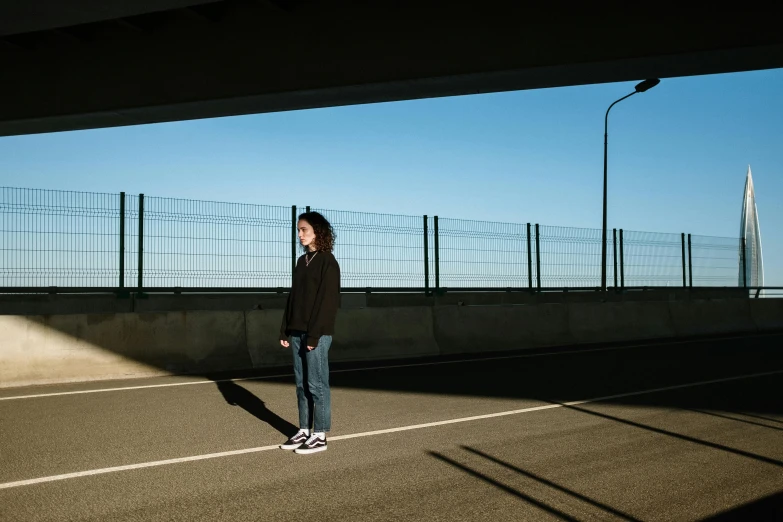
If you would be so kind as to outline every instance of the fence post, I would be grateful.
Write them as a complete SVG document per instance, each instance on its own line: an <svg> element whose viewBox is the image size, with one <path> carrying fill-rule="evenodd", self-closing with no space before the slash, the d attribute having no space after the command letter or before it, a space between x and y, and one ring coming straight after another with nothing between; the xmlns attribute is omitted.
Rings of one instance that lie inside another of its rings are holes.
<svg viewBox="0 0 783 522"><path fill-rule="evenodd" d="M620 259L620 284L621 288L624 288L624 248L623 233L623 229L620 229L619 234Z"/></svg>
<svg viewBox="0 0 783 522"><path fill-rule="evenodd" d="M424 214L423 219L424 245L424 262L425 292L425 296L429 295L429 251L428 238L428 216Z"/></svg>
<svg viewBox="0 0 783 522"><path fill-rule="evenodd" d="M683 288L687 287L686 268L686 262L685 239L685 234L681 232L681 238L682 260L682 284Z"/></svg>
<svg viewBox="0 0 783 522"><path fill-rule="evenodd" d="M310 211L310 206L306 206L306 212L309 213Z"/></svg>
<svg viewBox="0 0 783 522"><path fill-rule="evenodd" d="M617 268L618 267L617 260L617 229L613 227L613 247L614 277L614 286L617 290L618 279Z"/></svg>
<svg viewBox="0 0 783 522"><path fill-rule="evenodd" d="M692 288L693 284L693 277L692 270L693 272L692 257L692 250L691 235L689 232L688 237L688 265L689 283L689 287Z"/></svg>
<svg viewBox="0 0 783 522"><path fill-rule="evenodd" d="M438 293L440 288L439 271L439 228L438 217L437 214L434 218L434 239L435 271L435 282L436 296Z"/></svg>
<svg viewBox="0 0 783 522"><path fill-rule="evenodd" d="M297 209L296 205L293 205L291 211L292 226L291 249L291 254L292 270L291 274L292 276L291 285L293 289L293 281L297 258L296 253L297 255L296 245L297 247Z"/></svg>
<svg viewBox="0 0 783 522"><path fill-rule="evenodd" d="M539 225L537 222L535 225L535 233L536 255L536 264L537 286L537 290L540 291L541 287L541 277L540 254L540 242L539 238L540 236L539 229Z"/></svg>
<svg viewBox="0 0 783 522"><path fill-rule="evenodd" d="M748 286L747 282L746 249L746 239L744 236L741 240L741 262L743 278L743 288Z"/></svg>
<svg viewBox="0 0 783 522"><path fill-rule="evenodd" d="M125 192L120 192L120 229L119 233L120 237L119 254L120 257L119 262L119 288L124 288L125 272L125 204L126 200L125 196Z"/></svg>
<svg viewBox="0 0 783 522"><path fill-rule="evenodd" d="M138 285L137 283L139 293L143 287L143 267L144 233L144 194L139 194L139 223L138 228L139 232L138 237Z"/></svg>
<svg viewBox="0 0 783 522"><path fill-rule="evenodd" d="M532 259L531 236L531 224L527 223L527 243L528 277L528 283L529 283L528 287L532 289L533 285L532 276Z"/></svg>

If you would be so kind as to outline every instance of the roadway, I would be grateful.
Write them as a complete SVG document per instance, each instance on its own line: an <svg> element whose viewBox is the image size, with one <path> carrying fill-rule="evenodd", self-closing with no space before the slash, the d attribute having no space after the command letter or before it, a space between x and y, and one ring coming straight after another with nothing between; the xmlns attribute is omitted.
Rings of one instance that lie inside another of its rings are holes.
<svg viewBox="0 0 783 522"><path fill-rule="evenodd" d="M467 360L434 360L375 367L371 364L332 366L333 427L327 452L305 456L276 449L297 419L292 377L284 370L262 376L168 377L0 389L0 521L114 520L292 520L444 520L783 520L783 333L659 343L621 344L528 351Z"/></svg>

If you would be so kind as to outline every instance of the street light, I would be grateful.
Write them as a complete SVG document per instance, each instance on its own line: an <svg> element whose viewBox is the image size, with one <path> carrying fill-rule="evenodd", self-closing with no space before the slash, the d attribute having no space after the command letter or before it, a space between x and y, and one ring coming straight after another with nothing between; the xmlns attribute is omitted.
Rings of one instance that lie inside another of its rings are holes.
<svg viewBox="0 0 783 522"><path fill-rule="evenodd" d="M608 133L608 118L609 112L614 105L626 99L635 94L645 92L658 84L661 81L657 78L644 80L635 86L635 91L613 102L606 111L605 122L604 159L603 182L603 215L602 238L601 275L601 289L606 292L606 246L607 224L607 155Z"/></svg>

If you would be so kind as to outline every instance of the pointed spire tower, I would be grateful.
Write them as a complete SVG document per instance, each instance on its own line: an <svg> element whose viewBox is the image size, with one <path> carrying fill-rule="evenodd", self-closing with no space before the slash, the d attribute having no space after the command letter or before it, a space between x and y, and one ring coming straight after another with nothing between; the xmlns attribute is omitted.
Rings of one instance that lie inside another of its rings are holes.
<svg viewBox="0 0 783 522"><path fill-rule="evenodd" d="M740 238L744 239L744 257L740 252L739 281L739 286L749 286L754 287L763 286L764 282L761 239L757 209L755 199L755 194L750 166L748 166L744 194L741 219Z"/></svg>

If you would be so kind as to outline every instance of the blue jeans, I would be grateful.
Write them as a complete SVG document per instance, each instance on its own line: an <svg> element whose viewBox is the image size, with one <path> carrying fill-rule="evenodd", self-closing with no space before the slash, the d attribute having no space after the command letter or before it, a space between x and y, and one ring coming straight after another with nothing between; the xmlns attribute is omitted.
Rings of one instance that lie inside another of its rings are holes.
<svg viewBox="0 0 783 522"><path fill-rule="evenodd" d="M307 333L293 334L290 338L290 345L293 355L293 360L299 415L299 428L308 430L312 426L315 432L329 432L331 427L331 399L330 395L328 353L332 340L332 336L324 335L320 337L317 347L310 352L307 348Z"/></svg>

